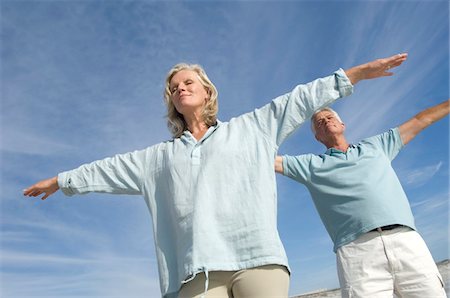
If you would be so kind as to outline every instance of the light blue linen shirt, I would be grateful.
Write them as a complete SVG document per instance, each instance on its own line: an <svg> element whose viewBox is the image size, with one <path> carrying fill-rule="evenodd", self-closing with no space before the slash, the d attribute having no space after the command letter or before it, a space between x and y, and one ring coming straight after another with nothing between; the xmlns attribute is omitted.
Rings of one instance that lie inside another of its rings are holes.
<svg viewBox="0 0 450 298"><path fill-rule="evenodd" d="M232 119L228 122L218 122L216 126L210 127L202 139L198 141L186 130L181 137L140 150L97 161L58 175L58 184L66 195L82 194L90 192L143 195L151 213L160 279L161 292L164 297L175 297L182 283L191 279L198 273L218 270L231 271L271 264L279 264L288 267L287 258L277 230L277 199L274 166L274 159L279 145L316 110L330 104L337 99L352 93L353 87L343 70L339 69L332 75L294 88L291 92L281 96L259 109Z"/></svg>
<svg viewBox="0 0 450 298"><path fill-rule="evenodd" d="M366 139L355 145L351 145L345 153L333 148L328 149L325 154L320 155L308 154L297 156L283 156L283 174L305 185L308 189L312 197L317 210L334 244L334 253L340 247L357 239L360 235L378 227L395 224L404 225L416 230L411 209L406 195L394 170L391 165L392 161L404 145L399 134L398 127L385 133Z"/></svg>

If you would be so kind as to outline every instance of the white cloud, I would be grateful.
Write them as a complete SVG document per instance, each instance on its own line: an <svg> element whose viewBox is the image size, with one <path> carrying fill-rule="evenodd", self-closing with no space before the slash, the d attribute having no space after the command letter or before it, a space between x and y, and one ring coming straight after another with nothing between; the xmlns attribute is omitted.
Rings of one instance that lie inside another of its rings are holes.
<svg viewBox="0 0 450 298"><path fill-rule="evenodd" d="M450 211L448 187L434 194L427 193L423 193L418 200L410 203L414 214L415 222L419 232L422 236L427 244L435 259L435 261L439 261L448 258L449 230L449 209Z"/></svg>
<svg viewBox="0 0 450 298"><path fill-rule="evenodd" d="M428 215L442 212L444 207L449 203L447 199L448 199L448 193L438 193L431 197L428 197L423 199L419 201L416 201L411 203L411 207L421 213Z"/></svg>
<svg viewBox="0 0 450 298"><path fill-rule="evenodd" d="M411 185L418 186L425 184L428 181L439 171L443 163L441 160L440 162L436 163L438 164L423 167L421 168L410 171L406 174L406 183Z"/></svg>
<svg viewBox="0 0 450 298"><path fill-rule="evenodd" d="M148 259L125 258L115 257L104 257L99 255L95 258L81 258L58 255L2 251L2 265L3 269L0 277L2 284L0 291L2 297L77 297L159 297L159 284L154 263ZM25 270L17 272L20 268Z"/></svg>
<svg viewBox="0 0 450 298"><path fill-rule="evenodd" d="M71 152L74 148L68 144L50 139L47 135L26 133L12 127L6 127L2 132L2 142L0 142L0 150L11 153L22 154L42 155L43 156L60 155L66 152Z"/></svg>
<svg viewBox="0 0 450 298"><path fill-rule="evenodd" d="M123 239L118 231L113 235L99 233L98 229L93 229L74 223L70 225L66 221L45 218L36 213L31 213L27 219L7 218L2 218L2 224L0 262L2 266L0 277L3 284L0 290L1 297L34 297L38 296L47 297L55 296L60 297L84 296L101 297L136 297L148 295L155 297L159 297L159 285L156 260L153 254L148 254L141 256L132 253L137 250L122 251L120 247L114 244L113 236ZM147 251L152 251L152 247L147 247ZM131 246L137 244L130 241ZM129 233L136 235L136 231Z"/></svg>

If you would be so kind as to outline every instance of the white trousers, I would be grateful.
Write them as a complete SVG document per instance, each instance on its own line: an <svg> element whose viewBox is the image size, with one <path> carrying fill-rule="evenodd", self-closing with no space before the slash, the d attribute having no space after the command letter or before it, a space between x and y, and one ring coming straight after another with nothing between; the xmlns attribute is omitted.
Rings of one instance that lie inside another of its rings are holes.
<svg viewBox="0 0 450 298"><path fill-rule="evenodd" d="M446 297L443 280L431 255L423 239L417 232L406 227L400 227L392 230L369 232L350 243L339 248L336 253L338 274L343 298L358 297L369 298L388 297L393 298L395 293L397 297L420 298L436 298Z"/></svg>

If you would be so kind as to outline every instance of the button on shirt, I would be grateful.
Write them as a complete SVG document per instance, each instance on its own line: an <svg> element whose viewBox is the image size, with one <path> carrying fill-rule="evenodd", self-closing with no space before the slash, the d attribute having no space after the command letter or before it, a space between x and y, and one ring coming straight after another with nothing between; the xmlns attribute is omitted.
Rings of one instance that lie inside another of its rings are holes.
<svg viewBox="0 0 450 298"><path fill-rule="evenodd" d="M285 175L305 185L309 191L320 216L334 244L335 253L339 247L357 239L360 235L381 226L396 224L404 225L415 229L414 221L409 202L391 163L403 146L399 131L396 127L385 133L366 139L355 145L350 145L346 153L330 147L323 155L308 154L297 156L283 156L283 170Z"/></svg>
<svg viewBox="0 0 450 298"><path fill-rule="evenodd" d="M143 195L151 212L159 271L161 292L164 297L176 296L181 284L200 272L221 270L232 271L270 264L288 265L287 258L277 230L277 208L274 160L279 145L316 110L330 104L338 98L351 94L353 87L341 68L332 75L294 88L291 92L281 96L259 109L232 119L228 122L219 122L208 130L201 140L197 141L188 130L181 137L137 151L119 155L84 165L74 170L58 174L58 184L66 195L96 192Z"/></svg>

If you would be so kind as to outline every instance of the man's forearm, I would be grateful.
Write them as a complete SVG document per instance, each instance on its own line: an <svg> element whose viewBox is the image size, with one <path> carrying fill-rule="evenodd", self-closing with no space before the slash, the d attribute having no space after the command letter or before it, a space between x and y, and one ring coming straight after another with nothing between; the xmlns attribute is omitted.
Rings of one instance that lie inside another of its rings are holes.
<svg viewBox="0 0 450 298"><path fill-rule="evenodd" d="M421 122L424 127L422 128L425 128L449 114L449 107L450 99L447 100L435 106L428 108L421 112L416 115L415 116L416 119Z"/></svg>
<svg viewBox="0 0 450 298"><path fill-rule="evenodd" d="M283 160L281 156L276 156L275 161L275 172L282 174L283 174Z"/></svg>
<svg viewBox="0 0 450 298"><path fill-rule="evenodd" d="M450 104L450 99L432 107L428 108L417 114L409 120L399 126L400 135L404 144L408 143L420 132L432 124L448 115L450 111L449 102Z"/></svg>

